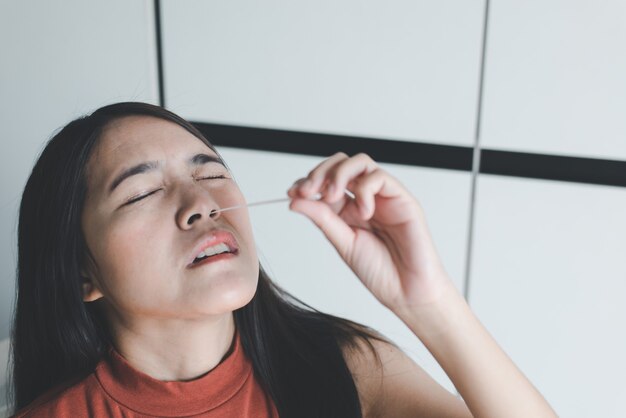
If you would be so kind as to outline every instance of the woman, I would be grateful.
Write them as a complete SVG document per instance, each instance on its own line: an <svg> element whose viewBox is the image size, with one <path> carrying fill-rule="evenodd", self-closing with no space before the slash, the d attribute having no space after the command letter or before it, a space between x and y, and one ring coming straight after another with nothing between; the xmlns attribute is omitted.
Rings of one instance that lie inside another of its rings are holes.
<svg viewBox="0 0 626 418"><path fill-rule="evenodd" d="M33 170L24 191L19 215L18 296L13 336L14 394L17 416L139 416L274 417L555 416L551 408L484 330L448 277L435 250L419 204L397 180L382 170L366 154L350 157L340 153L325 160L289 190L290 209L308 216L323 232L364 285L423 341L456 385L466 404L436 383L391 342L365 326L314 310L274 285L259 264L246 208L219 213L218 209L246 203L218 151L189 123L162 108L142 103L120 103L101 108L89 116L71 122L49 141ZM310 198L319 192L323 197L318 201Z"/></svg>

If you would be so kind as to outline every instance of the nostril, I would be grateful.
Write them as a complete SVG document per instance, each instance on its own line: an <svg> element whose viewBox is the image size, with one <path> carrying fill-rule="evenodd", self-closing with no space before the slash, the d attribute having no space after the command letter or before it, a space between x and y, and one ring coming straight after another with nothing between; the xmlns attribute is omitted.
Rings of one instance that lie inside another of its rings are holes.
<svg viewBox="0 0 626 418"><path fill-rule="evenodd" d="M209 215L210 217L214 217L218 215L216 214L218 214L216 210L214 209L213 211L212 209Z"/></svg>
<svg viewBox="0 0 626 418"><path fill-rule="evenodd" d="M187 223L188 223L189 226L191 224L198 218L202 216L199 214L195 214L193 215L189 218Z"/></svg>

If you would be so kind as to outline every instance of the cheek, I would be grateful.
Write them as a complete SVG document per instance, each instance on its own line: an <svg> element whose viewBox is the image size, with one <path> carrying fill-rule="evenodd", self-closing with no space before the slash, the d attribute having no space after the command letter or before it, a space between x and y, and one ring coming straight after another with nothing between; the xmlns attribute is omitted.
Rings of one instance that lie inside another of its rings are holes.
<svg viewBox="0 0 626 418"><path fill-rule="evenodd" d="M229 183L225 183L218 188L214 190L214 197L219 206L223 208L232 206L241 205L245 204L245 198L240 190L234 181L229 181Z"/></svg>
<svg viewBox="0 0 626 418"><path fill-rule="evenodd" d="M256 259L256 247L251 222L247 208L242 208L229 212L231 213L226 212L225 215L229 215L227 221L231 224L236 227L242 241L240 244L245 246L251 258Z"/></svg>
<svg viewBox="0 0 626 418"><path fill-rule="evenodd" d="M159 260L164 260L162 250L156 245L163 240L155 239L159 232L155 226L148 227L144 225L121 225L118 227L109 229L107 233L102 235L98 245L99 250L95 255L98 262L103 286L107 288L112 297L118 299L133 295L137 296L139 292L144 293L155 287L147 286L149 281L153 283L158 278L154 275L164 269L158 264Z"/></svg>

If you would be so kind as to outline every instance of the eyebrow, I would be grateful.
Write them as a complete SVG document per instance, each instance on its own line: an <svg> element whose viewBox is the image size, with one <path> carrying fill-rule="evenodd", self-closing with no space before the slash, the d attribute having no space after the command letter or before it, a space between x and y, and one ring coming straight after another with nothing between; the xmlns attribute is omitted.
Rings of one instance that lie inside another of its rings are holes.
<svg viewBox="0 0 626 418"><path fill-rule="evenodd" d="M112 182L109 188L109 194L126 179L132 176L149 172L155 170L161 166L161 163L157 161L150 161L138 164L125 170L116 177ZM199 153L190 158L187 163L190 165L195 166L203 165L209 163L216 163L226 167L222 159L216 156L206 155L208 154Z"/></svg>

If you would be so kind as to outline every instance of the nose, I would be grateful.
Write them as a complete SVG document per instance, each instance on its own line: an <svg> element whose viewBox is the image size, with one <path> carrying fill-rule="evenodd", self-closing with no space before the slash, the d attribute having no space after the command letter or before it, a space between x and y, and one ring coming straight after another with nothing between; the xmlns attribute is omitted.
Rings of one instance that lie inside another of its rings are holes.
<svg viewBox="0 0 626 418"><path fill-rule="evenodd" d="M191 186L186 188L183 193L182 202L176 217L180 228L187 229L193 228L194 224L206 222L209 218L215 221L220 217L221 212L215 212L220 207L210 194L206 190L199 186Z"/></svg>

